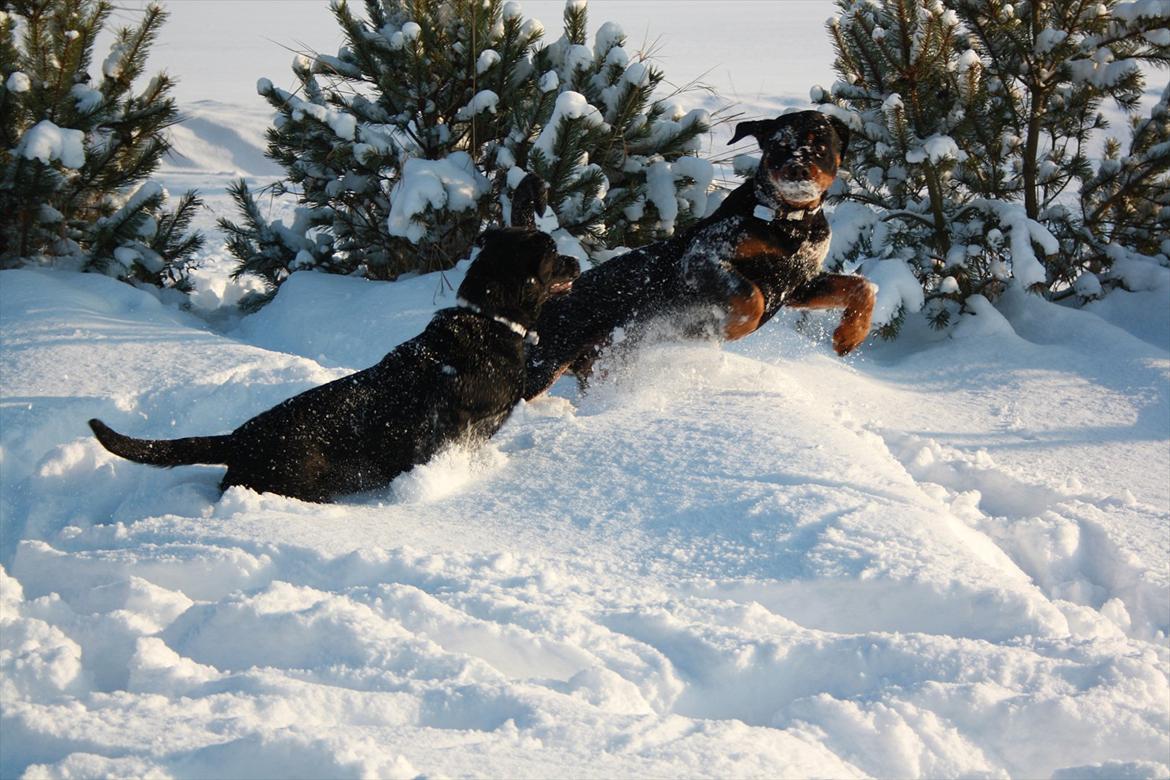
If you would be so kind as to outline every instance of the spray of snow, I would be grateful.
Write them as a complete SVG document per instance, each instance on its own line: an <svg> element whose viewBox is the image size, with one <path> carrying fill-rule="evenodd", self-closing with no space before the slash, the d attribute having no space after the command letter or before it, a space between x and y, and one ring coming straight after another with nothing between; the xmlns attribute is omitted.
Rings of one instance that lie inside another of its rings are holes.
<svg viewBox="0 0 1170 780"><path fill-rule="evenodd" d="M425 464L418 465L397 477L389 490L398 502L413 504L438 501L461 490L502 468L507 461L506 456L496 447L490 444L474 448L452 447L442 451Z"/></svg>

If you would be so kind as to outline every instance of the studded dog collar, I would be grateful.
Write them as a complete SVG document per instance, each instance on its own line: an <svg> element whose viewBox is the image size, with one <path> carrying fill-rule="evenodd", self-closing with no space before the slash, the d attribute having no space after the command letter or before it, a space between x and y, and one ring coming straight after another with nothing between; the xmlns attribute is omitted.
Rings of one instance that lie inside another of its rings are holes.
<svg viewBox="0 0 1170 780"><path fill-rule="evenodd" d="M459 308L463 308L481 316L487 317L507 327L513 332L522 337L527 343L534 344L538 343L539 339L538 335L535 330L531 330L516 322L501 316L488 314L484 313L481 307L462 298L457 298L456 303Z"/></svg>

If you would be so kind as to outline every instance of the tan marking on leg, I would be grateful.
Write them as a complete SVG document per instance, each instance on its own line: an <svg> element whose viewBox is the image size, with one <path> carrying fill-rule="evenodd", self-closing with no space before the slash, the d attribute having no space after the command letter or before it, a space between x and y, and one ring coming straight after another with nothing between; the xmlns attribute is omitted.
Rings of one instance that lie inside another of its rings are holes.
<svg viewBox="0 0 1170 780"><path fill-rule="evenodd" d="M816 295L801 301L789 301L786 305L792 308L823 309L834 308L844 308L841 323L834 332L833 343L835 351L841 355L847 354L861 344L869 334L875 300L875 287L862 276L835 274L828 274L814 281L818 286Z"/></svg>
<svg viewBox="0 0 1170 780"><path fill-rule="evenodd" d="M864 341L869 333L875 301L875 290L872 284L860 277L852 277L857 280L846 294L845 301L846 305L840 325L834 332L833 343L835 351L840 355L844 355L852 351Z"/></svg>
<svg viewBox="0 0 1170 780"><path fill-rule="evenodd" d="M765 302L761 291L753 285L751 293L747 296L733 297L730 301L730 312L724 328L725 336L728 340L736 340L753 332L758 328L765 309Z"/></svg>

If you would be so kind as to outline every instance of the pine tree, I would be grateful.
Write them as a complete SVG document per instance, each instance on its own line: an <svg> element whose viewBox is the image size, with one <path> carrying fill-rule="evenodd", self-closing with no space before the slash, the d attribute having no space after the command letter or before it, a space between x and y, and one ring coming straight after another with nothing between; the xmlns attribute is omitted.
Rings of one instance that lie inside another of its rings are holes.
<svg viewBox="0 0 1170 780"><path fill-rule="evenodd" d="M1067 219L1064 224L1065 243L1074 248L1070 256L1087 258L1083 272L1074 278L1077 284L1071 289L1087 299L1100 294L1097 276L1108 273L1116 261L1136 256L1159 260L1165 265L1170 257L1170 88L1168 84L1148 117L1132 117L1128 149L1122 154L1122 144L1115 138L1107 139L1103 160L1091 176L1086 179L1080 193L1080 213L1084 215L1080 223ZM1107 279L1110 284L1124 286L1123 278Z"/></svg>
<svg viewBox="0 0 1170 780"><path fill-rule="evenodd" d="M876 257L905 262L923 284L928 318L944 327L972 294L993 298L1012 279L1030 289L1051 293L1067 289L1088 269L1107 267L1109 255L1102 250L1118 233L1108 226L1118 210L1091 205L1096 193L1116 192L1115 201L1131 203L1157 192L1162 151L1148 146L1147 166L1130 165L1129 181L1121 182L1123 167L1089 160L1089 143L1107 125L1099 109L1106 98L1132 111L1143 89L1140 63L1167 64L1166 15L1150 4L985 0L838 0L840 15L828 24L837 54L835 66L842 79L828 92L815 88L812 97L854 124L856 141L851 149L851 180L844 197L878 209L882 228L841 253L837 261L857 262L868 257L867 272L889 273ZM1127 210L1140 225L1122 231L1128 237L1156 229L1156 208ZM1066 202L1079 193L1081 209L1069 209Z"/></svg>
<svg viewBox="0 0 1170 780"><path fill-rule="evenodd" d="M693 156L711 121L705 111L684 114L652 96L663 73L624 49L625 37L615 23L601 26L592 47L585 45L586 11L584 0L570 0L565 9L565 36L542 48L543 27L524 18L517 3L485 0L366 0L363 19L343 0L332 6L346 41L337 55L298 56L293 65L298 89L284 91L263 78L258 89L279 114L268 134L268 154L286 170L277 194L293 193L301 205L293 225L265 222L243 182L234 191L243 221L221 220L242 273L257 272L273 290L290 272L307 267L389 280L405 272L444 269L465 256L484 225L508 222L513 189L531 172L545 179L562 246L581 255L619 244L636 245L663 235L703 215L712 166Z"/></svg>
<svg viewBox="0 0 1170 780"><path fill-rule="evenodd" d="M163 212L166 192L148 180L169 148L166 130L178 120L168 75L159 72L136 93L135 84L143 74L148 53L167 15L156 5L148 6L139 25L120 29L95 81L89 72L95 40L114 7L105 0L13 0L0 15L0 51L3 55L3 82L0 86L0 268L42 263L105 273L125 280L186 289L191 257L202 245L202 236L186 232L200 202L193 191L183 196L173 212Z"/></svg>

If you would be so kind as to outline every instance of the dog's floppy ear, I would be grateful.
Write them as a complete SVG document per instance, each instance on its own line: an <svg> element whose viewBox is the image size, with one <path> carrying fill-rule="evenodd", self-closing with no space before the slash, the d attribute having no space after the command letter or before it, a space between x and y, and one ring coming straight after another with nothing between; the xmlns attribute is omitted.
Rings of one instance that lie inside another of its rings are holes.
<svg viewBox="0 0 1170 780"><path fill-rule="evenodd" d="M549 186L545 180L535 173L527 173L514 189L513 202L530 201L538 215L543 214L548 202Z"/></svg>
<svg viewBox="0 0 1170 780"><path fill-rule="evenodd" d="M537 218L543 215L547 207L549 186L541 177L533 173L529 173L518 183L513 193L510 223L514 226L533 230L537 230Z"/></svg>
<svg viewBox="0 0 1170 780"><path fill-rule="evenodd" d="M848 146L850 138L851 132L847 124L835 116L826 114L840 141L840 150L843 156Z"/></svg>
<svg viewBox="0 0 1170 780"><path fill-rule="evenodd" d="M778 119L772 119L768 120L760 120L741 122L737 124L734 134L728 144L731 145L748 136L753 136L759 141L763 135L770 133L774 128Z"/></svg>

